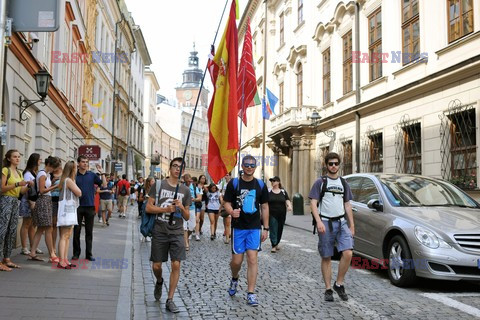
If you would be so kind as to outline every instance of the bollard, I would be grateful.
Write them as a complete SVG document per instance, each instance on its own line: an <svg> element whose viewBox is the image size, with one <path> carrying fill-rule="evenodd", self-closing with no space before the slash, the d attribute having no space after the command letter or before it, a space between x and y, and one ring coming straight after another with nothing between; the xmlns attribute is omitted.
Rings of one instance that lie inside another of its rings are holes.
<svg viewBox="0 0 480 320"><path fill-rule="evenodd" d="M295 193L293 197L293 214L296 215L304 215L304 203L303 196L299 193Z"/></svg>

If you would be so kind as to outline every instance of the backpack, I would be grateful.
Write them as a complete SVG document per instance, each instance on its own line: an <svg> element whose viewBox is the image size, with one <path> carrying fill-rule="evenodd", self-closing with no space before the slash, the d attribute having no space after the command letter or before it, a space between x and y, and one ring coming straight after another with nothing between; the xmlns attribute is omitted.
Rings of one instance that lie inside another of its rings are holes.
<svg viewBox="0 0 480 320"><path fill-rule="evenodd" d="M141 234L145 237L151 237L155 223L155 222L157 215L155 214L150 214L145 211L142 215L140 229ZM157 180L159 181L156 181L156 188L155 205L157 205L160 192L161 188L161 180Z"/></svg>
<svg viewBox="0 0 480 320"><path fill-rule="evenodd" d="M125 183L122 183L122 187L119 193L121 196L126 196L127 194L127 189Z"/></svg>
<svg viewBox="0 0 480 320"><path fill-rule="evenodd" d="M318 207L319 207L323 198L323 197L327 191L327 182L328 184L327 176L323 176L321 177L322 181L322 186L321 191L319 197L318 203ZM317 233L316 232L316 221L314 217L312 212L311 211L312 218L313 234ZM340 177L340 178L344 192L346 189L346 184L347 184L344 178L342 177Z"/></svg>
<svg viewBox="0 0 480 320"><path fill-rule="evenodd" d="M202 207L202 202L200 201L195 201L194 204L196 208L201 209ZM193 188L194 192L194 196L195 200L197 198L197 194L196 189L197 191L197 186L194 185Z"/></svg>
<svg viewBox="0 0 480 320"><path fill-rule="evenodd" d="M242 207L242 211L246 214L252 214L256 213L257 209L256 208L255 203L257 199L256 188L254 188L248 192L244 199ZM233 184L234 190L237 190L237 188L239 184L238 178L234 178L233 180ZM260 190L263 190L264 186L265 185L263 181L259 179L255 179L260 187ZM236 193L237 198L239 194ZM239 205L239 203L236 204Z"/></svg>
<svg viewBox="0 0 480 320"><path fill-rule="evenodd" d="M36 175L31 172L32 176L33 174L34 180L33 179L34 184L33 187L29 188L27 194L27 199L30 201L35 202L38 198L38 190L37 186Z"/></svg>
<svg viewBox="0 0 480 320"><path fill-rule="evenodd" d="M5 187L6 186L8 185L8 181L11 176L11 171L10 167L7 167L7 172L8 170L7 175ZM20 176L22 176L22 174L20 170L19 169L15 169L17 170L17 174ZM18 198L20 201L23 196L23 194L20 194Z"/></svg>

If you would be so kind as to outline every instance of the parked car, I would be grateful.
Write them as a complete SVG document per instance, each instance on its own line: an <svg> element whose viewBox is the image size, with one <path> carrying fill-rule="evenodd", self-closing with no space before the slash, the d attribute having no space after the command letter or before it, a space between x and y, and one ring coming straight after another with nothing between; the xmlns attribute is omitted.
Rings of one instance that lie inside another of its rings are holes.
<svg viewBox="0 0 480 320"><path fill-rule="evenodd" d="M367 259L388 263L388 275L393 284L400 287L412 285L417 277L450 280L480 280L480 204L453 184L440 179L418 175L400 174L353 174L345 177L351 187L353 195L352 207L355 224L355 242L354 253Z"/></svg>

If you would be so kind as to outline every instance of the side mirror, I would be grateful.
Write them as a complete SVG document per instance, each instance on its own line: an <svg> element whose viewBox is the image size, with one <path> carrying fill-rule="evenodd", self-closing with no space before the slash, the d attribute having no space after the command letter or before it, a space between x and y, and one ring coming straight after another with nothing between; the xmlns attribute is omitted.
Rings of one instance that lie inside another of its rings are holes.
<svg viewBox="0 0 480 320"><path fill-rule="evenodd" d="M368 208L383 212L383 206L378 199L371 199L373 200L369 200L367 204Z"/></svg>

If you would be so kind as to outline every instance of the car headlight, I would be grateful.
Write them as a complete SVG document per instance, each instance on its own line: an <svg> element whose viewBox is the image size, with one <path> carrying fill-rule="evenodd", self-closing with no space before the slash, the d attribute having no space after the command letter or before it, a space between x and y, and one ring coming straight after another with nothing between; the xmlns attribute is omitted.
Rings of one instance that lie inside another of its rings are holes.
<svg viewBox="0 0 480 320"><path fill-rule="evenodd" d="M442 239L438 237L432 232L422 227L416 225L415 230L415 235L418 241L423 245L429 248L435 249L440 247L443 248L451 248L451 246L446 242Z"/></svg>

